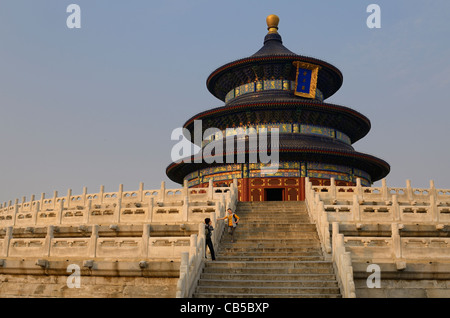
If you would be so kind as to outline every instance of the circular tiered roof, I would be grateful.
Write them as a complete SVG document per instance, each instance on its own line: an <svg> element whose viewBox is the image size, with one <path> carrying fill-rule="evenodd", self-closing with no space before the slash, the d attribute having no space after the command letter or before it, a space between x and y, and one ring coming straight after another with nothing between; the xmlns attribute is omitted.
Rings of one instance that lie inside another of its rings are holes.
<svg viewBox="0 0 450 318"><path fill-rule="evenodd" d="M318 77L318 89L322 92L325 99L331 96L341 87L343 80L342 73L334 66L324 61L314 58L295 54L286 48L282 43L282 37L275 31L269 31L275 27L272 25L268 26L269 32L265 37L263 47L254 54L248 57L231 62L220 67L211 73L207 80L207 88L212 94L221 100L225 102L225 97L228 92L234 88L244 84L254 82L263 79L282 79L295 81L296 73L296 68L292 63L296 61L311 63L320 66Z"/></svg>

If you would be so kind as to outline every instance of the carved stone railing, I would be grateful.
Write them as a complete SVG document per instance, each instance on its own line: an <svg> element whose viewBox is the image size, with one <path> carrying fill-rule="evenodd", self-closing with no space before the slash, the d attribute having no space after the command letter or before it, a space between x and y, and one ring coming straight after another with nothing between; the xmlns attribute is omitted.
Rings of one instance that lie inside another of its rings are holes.
<svg viewBox="0 0 450 318"><path fill-rule="evenodd" d="M357 236L353 237L348 236L344 238L346 248L351 254L353 260L364 261L370 260L373 262L382 262L391 261L396 264L398 270L404 269L408 261L444 261L448 262L450 259L450 238L446 237L401 237L400 233L404 224L392 223L392 235L388 237L361 237Z"/></svg>
<svg viewBox="0 0 450 318"><path fill-rule="evenodd" d="M80 257L85 258L112 258L121 259L138 257L144 259L179 259L182 252L189 250L190 237L150 237L150 225L145 225L142 237L99 237L98 228L98 224L91 227L91 235L87 237L68 237L54 238L55 230L54 226L48 226L46 236L42 238L13 238L12 235L13 228L8 226L4 239L0 241L0 257L41 258L51 257L52 258Z"/></svg>
<svg viewBox="0 0 450 318"><path fill-rule="evenodd" d="M205 245L205 240L204 225L200 223L199 229L199 233L202 233L198 236L194 234L191 237L191 248L189 252L182 252L181 255L180 276L177 283L177 287L176 298L184 298L191 297L193 293L195 286L195 282L197 282L202 269L204 265Z"/></svg>
<svg viewBox="0 0 450 318"><path fill-rule="evenodd" d="M412 188L409 179L406 188L390 188L386 186L386 182L382 179L382 187L361 187L360 179L357 179L357 185L353 187L335 185L334 179L331 179L331 186L313 186L310 182L306 183L306 198L308 204L322 205L326 213L328 222L344 222L358 224L384 223L389 224L393 222L404 223L419 223L423 225L432 225L439 229L450 224L450 190L444 189L436 189L432 180L429 189L418 188Z"/></svg>
<svg viewBox="0 0 450 318"><path fill-rule="evenodd" d="M353 276L353 271L351 253L346 251L346 248L344 244L344 235L339 233L339 225L336 221L332 225L332 259L335 265L337 278L341 287L341 292L344 298L356 298L355 290L355 286Z"/></svg>
<svg viewBox="0 0 450 318"><path fill-rule="evenodd" d="M450 238L440 236L450 225L450 190L444 189L436 189L432 180L429 188L412 188L409 179L406 184L406 188L388 188L384 179L381 187L362 187L358 178L356 186L337 186L332 178L329 186L313 186L306 177L305 188L305 196L308 212L316 224L323 249L326 257L330 257L330 251L345 297L353 297L354 292L352 268L352 261L367 262L390 262L396 265L397 270L404 270L408 262L431 260L448 262L450 258ZM382 224L384 233L377 236L364 236L360 234L353 236L345 236L338 231L341 225L349 229L362 230L367 224L367 229L376 232ZM409 231L409 238L406 234L400 235L402 230ZM431 235L436 235L424 237L425 232ZM390 228L390 236L385 234ZM330 230L330 223L334 224Z"/></svg>
<svg viewBox="0 0 450 318"><path fill-rule="evenodd" d="M200 276L201 272L204 267L205 257L205 223L203 222L199 224L199 235L191 235L191 247L189 252L182 252L181 257L180 276L177 285L177 289L176 298L190 298L193 294ZM211 213L209 216L215 229L212 233L212 241L215 249L217 252L219 242L225 227L224 222L217 222L217 219L224 217L227 209L230 208L234 211L238 200L237 182L235 180L231 185L226 197L222 196L220 202L218 202L216 211Z"/></svg>
<svg viewBox="0 0 450 318"><path fill-rule="evenodd" d="M121 259L139 258L146 259L181 259L181 253L193 249L190 245L192 239L188 236L175 236L151 237L150 232L150 225L167 224L179 224L181 229L186 223L195 224L204 223L205 217L209 217L214 221L224 213L225 206L235 208L237 197L237 182L235 179L230 187L213 187L211 181L208 188L188 189L186 185L181 189L173 190L165 190L163 181L161 190L144 190L142 183L137 191L124 192L122 186L118 193L105 193L102 186L100 193L88 195L86 191L81 196L72 196L70 189L66 198L55 195L53 199L46 199L43 194L41 200L34 200L34 195L29 202L16 203L0 209L0 258L61 258L74 257L94 259L108 258ZM213 235L213 242L217 245L221 231L220 225ZM100 224L103 228L109 224L109 234L99 236ZM129 234L113 235L123 228L128 228ZM138 231L142 231L142 235L136 236Z"/></svg>
<svg viewBox="0 0 450 318"><path fill-rule="evenodd" d="M0 227L24 227L56 225L91 225L108 223L113 224L181 223L198 223L217 209L217 204L223 196L228 199L236 189L232 187L213 187L211 181L208 188L188 188L186 183L181 189L166 189L163 181L159 190L145 190L142 182L137 191L123 191L123 185L120 185L118 192L105 192L102 185L99 193L88 193L85 187L81 195L73 195L70 188L66 196L59 196L56 191L51 199L42 194L40 199L36 199L33 194L28 202L23 196L21 203L18 199L0 205Z"/></svg>
<svg viewBox="0 0 450 318"><path fill-rule="evenodd" d="M358 195L358 201L389 201L392 195L396 195L399 201L408 201L412 202L417 201L428 201L431 195L435 197L436 201L442 200L446 201L450 201L450 189L436 189L433 180L430 181L430 188L412 188L410 180L406 180L406 187L388 187L385 179L381 179L382 185L381 187L362 187L360 178L357 178L357 182L355 186L339 186L335 184L335 180L333 177L329 186L322 186L312 185L312 189L316 192L320 193L322 200L352 200L354 194Z"/></svg>
<svg viewBox="0 0 450 318"><path fill-rule="evenodd" d="M311 183L309 182L309 178L306 178L305 185L306 185L305 198L308 213L310 217L316 224L322 248L325 254L325 257L330 257L330 253L332 252L331 247L330 224L326 213L324 209L323 203L320 198L311 188Z"/></svg>

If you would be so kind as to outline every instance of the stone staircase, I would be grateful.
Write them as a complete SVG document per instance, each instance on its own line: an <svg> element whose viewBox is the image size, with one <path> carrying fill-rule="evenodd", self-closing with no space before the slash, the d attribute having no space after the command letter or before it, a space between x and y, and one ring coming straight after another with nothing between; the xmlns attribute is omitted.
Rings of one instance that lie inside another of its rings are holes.
<svg viewBox="0 0 450 318"><path fill-rule="evenodd" d="M219 249L216 253L216 261L208 260L202 273L193 297L197 298L220 297L235 298L242 297L248 298L255 297L259 298L266 297L274 298L327 297L341 297L340 290L335 276L332 262L324 260L315 224L310 222L304 202L238 202L236 213L241 219L234 235L235 242L231 244L229 234L225 231L221 240Z"/></svg>

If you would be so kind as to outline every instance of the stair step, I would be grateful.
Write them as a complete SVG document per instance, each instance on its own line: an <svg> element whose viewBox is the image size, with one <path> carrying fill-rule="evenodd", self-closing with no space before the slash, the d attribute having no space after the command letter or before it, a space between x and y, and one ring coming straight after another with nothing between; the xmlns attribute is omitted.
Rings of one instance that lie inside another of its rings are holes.
<svg viewBox="0 0 450 318"><path fill-rule="evenodd" d="M333 268L319 268L315 267L297 268L235 268L231 268L211 267L207 267L204 269L204 273L234 274L268 274L272 275L285 274L334 274Z"/></svg>
<svg viewBox="0 0 450 318"><path fill-rule="evenodd" d="M300 211L306 213L307 213L307 208L303 206L292 206L274 205L270 206L264 205L260 205L262 206L239 206L235 209L241 211L260 211L277 210L296 211Z"/></svg>
<svg viewBox="0 0 450 318"><path fill-rule="evenodd" d="M239 230L235 230L234 235L236 237L242 236L255 237L264 237L271 238L275 239L279 237L287 237L296 238L294 237L303 238L313 238L317 239L318 237L317 233L310 231L286 231L282 230L278 231L277 230L267 231L263 230L261 231L249 230L240 228Z"/></svg>
<svg viewBox="0 0 450 318"><path fill-rule="evenodd" d="M286 223L286 224L267 222L243 222L238 224L239 229L245 229L249 231L257 232L262 230L267 231L272 231L270 232L277 231L285 230L292 231L297 231L295 232L301 231L316 232L316 228L315 224L308 223L298 224L292 224Z"/></svg>
<svg viewBox="0 0 450 318"><path fill-rule="evenodd" d="M239 207L235 210L242 213L247 212L251 213L254 212L261 212L259 211L265 212L265 211L269 212L273 211L292 212L303 213L308 214L308 212L306 208L302 207L291 207L275 206L265 207L267 206L253 207L247 206L249 207Z"/></svg>
<svg viewBox="0 0 450 318"><path fill-rule="evenodd" d="M317 240L311 239L293 239L283 238L275 239L253 238L241 238L240 240L238 236L234 236L234 243L230 243L230 236L222 238L220 245L224 247L230 247L234 246L238 248L247 247L293 247L297 246L308 247L319 247L321 243Z"/></svg>
<svg viewBox="0 0 450 318"><path fill-rule="evenodd" d="M266 238L260 239L250 238L242 239L241 241L249 243L270 243L291 244L302 244L314 241L314 242L318 242L318 238L315 237L311 238L306 237L304 238L280 238L282 239L276 238ZM223 239L228 240L230 235L228 233L224 233ZM235 238L239 233L238 234L238 230L235 230L234 235Z"/></svg>
<svg viewBox="0 0 450 318"><path fill-rule="evenodd" d="M289 294L318 294L322 293L329 294L336 294L340 292L339 287L281 287L277 286L275 287L271 287L241 286L220 286L198 286L197 291L195 291L199 294L204 293L230 293L245 294L243 293L252 294L275 294L275 293L284 295Z"/></svg>
<svg viewBox="0 0 450 318"><path fill-rule="evenodd" d="M222 280L200 279L198 287L207 287L211 286L216 287L216 286L227 287L248 288L248 286L257 287L280 287L278 288L287 287L302 288L311 287L316 288L323 287L328 288L333 287L337 289L338 285L337 281L327 280L322 281L318 280L235 280Z"/></svg>
<svg viewBox="0 0 450 318"><path fill-rule="evenodd" d="M250 216L247 218L242 217L239 215L239 223L243 224L251 222L252 223L276 223L281 222L285 223L287 222L293 224L311 224L311 222L309 218L296 216L283 216L283 220L278 219L281 217L271 216L261 216L263 215Z"/></svg>
<svg viewBox="0 0 450 318"><path fill-rule="evenodd" d="M236 208L236 213L240 218L239 224L234 234L234 243L230 242L231 237L225 230L220 240L215 261L210 260L206 261L193 297L200 298L218 297L237 298L241 297L250 298L278 297L289 298L314 297L341 298L340 289L337 282L332 261L325 260L315 223L310 219L304 202L239 202Z"/></svg>
<svg viewBox="0 0 450 318"><path fill-rule="evenodd" d="M197 293L192 296L195 298L339 298L343 297L339 294L280 294L276 293L272 294L250 294L246 293L242 294L232 293L225 293L219 292L221 293L205 293L197 294Z"/></svg>
<svg viewBox="0 0 450 318"><path fill-rule="evenodd" d="M285 269L298 268L332 268L332 262L328 261L224 261L216 260L218 261L208 262L205 265L205 269L210 267L215 268L256 268L260 269L271 268L281 268Z"/></svg>
<svg viewBox="0 0 450 318"><path fill-rule="evenodd" d="M291 247L283 246L268 247L246 246L241 246L241 247L234 245L238 243L231 243L227 245L229 246L224 246L224 244L221 244L218 255L224 253L230 253L239 254L244 253L247 255L252 255L260 253L296 253L294 254L301 253L319 253L321 256L320 246L319 244L312 246L289 246Z"/></svg>
<svg viewBox="0 0 450 318"><path fill-rule="evenodd" d="M319 261L323 260L323 256L307 256L285 255L279 255L275 256L259 255L255 256L243 255L237 256L233 255L231 256L222 254L215 259L222 261Z"/></svg>
<svg viewBox="0 0 450 318"><path fill-rule="evenodd" d="M268 257L287 256L304 257L316 257L318 256L323 257L321 252L317 250L318 251L299 251L295 252L289 251L291 252L285 251L247 251L244 253L232 250L224 250L220 249L218 255L232 257L232 256L243 257L251 257L255 256Z"/></svg>
<svg viewBox="0 0 450 318"><path fill-rule="evenodd" d="M265 208L258 209L252 208L246 208L242 209L238 209L234 212L239 216L244 215L248 216L259 215L271 216L270 215L277 216L284 215L282 216L295 215L300 216L309 217L309 215L308 211L299 209L295 209L273 208L269 209Z"/></svg>
<svg viewBox="0 0 450 318"><path fill-rule="evenodd" d="M228 280L249 280L254 281L258 280L267 281L272 281L279 280L284 281L288 280L307 281L307 280L316 281L314 280L323 281L336 280L335 274L317 274L311 273L307 274L301 273L303 274L257 274L253 273L245 274L237 274L227 273L229 274L221 273L207 273L203 272L200 277L201 279L210 280L219 280L223 281Z"/></svg>
<svg viewBox="0 0 450 318"><path fill-rule="evenodd" d="M239 202L236 206L240 208L245 207L272 207L274 206L291 207L306 208L306 204L303 203L305 202L296 202L292 201L291 205L286 201L265 201L261 202L254 201L250 202Z"/></svg>

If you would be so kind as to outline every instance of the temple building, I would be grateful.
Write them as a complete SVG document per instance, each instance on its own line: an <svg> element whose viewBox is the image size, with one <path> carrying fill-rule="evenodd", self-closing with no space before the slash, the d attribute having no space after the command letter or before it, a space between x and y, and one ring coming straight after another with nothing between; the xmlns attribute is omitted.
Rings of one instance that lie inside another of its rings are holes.
<svg viewBox="0 0 450 318"><path fill-rule="evenodd" d="M231 183L233 179L238 179L239 201L301 201L305 199L305 177L314 185L329 185L332 177L338 186L355 185L358 177L364 187L387 176L390 170L389 164L383 160L367 154L357 152L352 145L366 135L372 127L369 119L351 108L324 102L341 88L343 80L342 72L334 66L322 60L293 53L284 46L278 30L279 17L270 14L267 18L268 31L261 49L251 56L223 65L211 73L206 82L209 92L226 104L194 115L183 126L202 151L184 160L170 164L165 171L171 180L180 184L187 182L188 187L202 188L208 186L210 180L217 186ZM265 151L277 159L277 169L271 171L265 161L251 159ZM214 163L203 157L206 147L216 157ZM267 135L265 147L261 147L261 143L252 144L252 135L257 142ZM201 130L194 126L201 121ZM245 156L245 161L239 160L240 156ZM195 135L201 133L203 139ZM275 128L278 134L272 133Z"/></svg>

